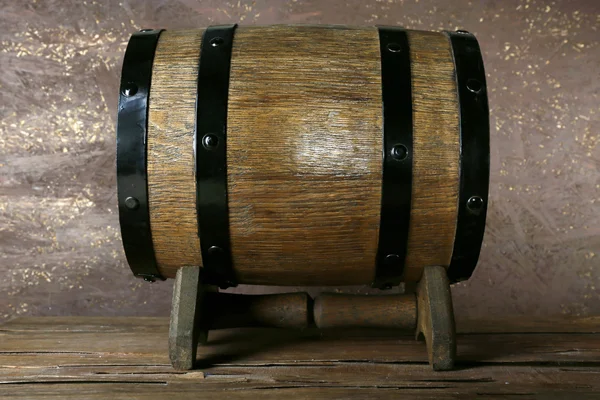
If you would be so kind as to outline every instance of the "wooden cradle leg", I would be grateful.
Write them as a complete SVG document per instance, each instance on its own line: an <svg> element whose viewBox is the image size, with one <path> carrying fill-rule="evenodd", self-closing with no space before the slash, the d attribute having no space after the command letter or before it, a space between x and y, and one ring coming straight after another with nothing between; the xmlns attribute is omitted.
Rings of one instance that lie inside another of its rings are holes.
<svg viewBox="0 0 600 400"><path fill-rule="evenodd" d="M456 356L456 339L455 324L450 287L445 268L438 266L431 266L424 269L423 275L417 287L417 304L418 308L417 337L423 334L427 347L429 362L433 369L437 371L452 370Z"/></svg>
<svg viewBox="0 0 600 400"><path fill-rule="evenodd" d="M184 267L178 269L175 281L173 295L169 334L169 355L173 367L178 370L189 370L193 368L196 360L198 342L205 343L208 331L201 327L202 310L205 288L202 284L200 276L200 267Z"/></svg>

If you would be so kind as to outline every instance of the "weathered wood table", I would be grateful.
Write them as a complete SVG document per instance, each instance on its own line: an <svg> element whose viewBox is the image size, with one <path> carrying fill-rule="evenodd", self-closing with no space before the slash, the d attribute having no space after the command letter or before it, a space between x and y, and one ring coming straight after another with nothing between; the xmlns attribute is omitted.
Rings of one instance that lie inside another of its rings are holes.
<svg viewBox="0 0 600 400"><path fill-rule="evenodd" d="M168 320L159 318L115 318L47 317L17 319L0 326L0 398L112 399L227 398L261 399L402 398L436 399L445 398L562 398L569 399L600 398L600 317L587 318L534 320L529 318L495 321L471 321L458 319L458 368L451 372L433 372L427 362L425 345L415 342L413 337L392 332L296 332L260 329L211 331L208 345L199 349L197 370L177 373L170 365L167 348Z"/></svg>

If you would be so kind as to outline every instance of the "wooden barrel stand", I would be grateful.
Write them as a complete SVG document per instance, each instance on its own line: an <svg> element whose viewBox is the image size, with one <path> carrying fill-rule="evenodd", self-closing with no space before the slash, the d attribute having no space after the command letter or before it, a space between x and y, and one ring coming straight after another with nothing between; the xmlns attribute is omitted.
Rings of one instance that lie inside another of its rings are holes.
<svg viewBox="0 0 600 400"><path fill-rule="evenodd" d="M193 267L180 268L177 272L174 287L169 336L169 356L174 369L187 370L194 368L198 344L209 344L208 339L208 330L238 327L268 327L302 329L314 327L321 329L336 328L371 328L415 331L417 339L422 336L425 340L430 365L437 371L453 369L456 353L455 326L449 282L445 268L438 266L425 267L422 278L416 288L416 293L378 296L346 295L327 293L320 295L313 301L307 293L293 293L262 295L246 295L219 293L214 286L203 285L200 275L200 269Z"/></svg>

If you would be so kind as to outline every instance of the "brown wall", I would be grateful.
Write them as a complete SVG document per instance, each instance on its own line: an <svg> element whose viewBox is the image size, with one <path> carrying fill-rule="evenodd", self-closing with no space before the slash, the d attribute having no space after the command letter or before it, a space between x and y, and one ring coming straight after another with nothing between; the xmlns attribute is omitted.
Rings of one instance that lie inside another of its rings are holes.
<svg viewBox="0 0 600 400"><path fill-rule="evenodd" d="M120 65L129 34L142 27L187 28L219 23L268 24L275 23L396 24L415 29L467 29L476 34L484 51L491 109L492 168L488 222L480 263L472 279L453 288L456 312L473 316L518 314L539 315L565 314L600 315L600 154L598 143L600 132L599 68L600 64L600 2L594 1L500 1L429 0L341 1L271 0L230 2L182 0L178 1L12 1L0 3L0 216L0 320L20 315L167 315L172 282L149 285L134 278L127 267L121 245L116 206L115 160L115 115Z"/></svg>

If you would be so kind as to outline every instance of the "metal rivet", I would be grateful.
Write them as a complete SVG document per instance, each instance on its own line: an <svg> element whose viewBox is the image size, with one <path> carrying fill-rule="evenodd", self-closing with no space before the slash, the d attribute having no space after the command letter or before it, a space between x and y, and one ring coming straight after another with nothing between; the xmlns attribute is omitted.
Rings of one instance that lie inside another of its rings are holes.
<svg viewBox="0 0 600 400"><path fill-rule="evenodd" d="M399 255L395 254L391 254L387 255L384 261L385 264L389 266L395 265L400 263L400 259Z"/></svg>
<svg viewBox="0 0 600 400"><path fill-rule="evenodd" d="M126 83L122 88L122 92L124 96L129 97L130 97L136 94L138 90L138 88L136 84L132 83Z"/></svg>
<svg viewBox="0 0 600 400"><path fill-rule="evenodd" d="M208 250L208 254L210 255L214 255L223 253L223 249L217 246L211 246Z"/></svg>
<svg viewBox="0 0 600 400"><path fill-rule="evenodd" d="M388 51L396 53L397 52L401 52L402 48L399 44L395 43L390 43L387 45L387 49Z"/></svg>
<svg viewBox="0 0 600 400"><path fill-rule="evenodd" d="M210 45L213 47L218 47L224 43L224 42L223 38L219 37L216 37L210 40Z"/></svg>
<svg viewBox="0 0 600 400"><path fill-rule="evenodd" d="M153 29L142 29L138 32L144 33L147 32L151 32L155 30Z"/></svg>
<svg viewBox="0 0 600 400"><path fill-rule="evenodd" d="M465 30L456 30L456 33L463 34L470 34L470 32Z"/></svg>
<svg viewBox="0 0 600 400"><path fill-rule="evenodd" d="M125 203L126 207L132 210L134 210L138 208L139 206L139 202L137 198L133 197L128 197L125 199Z"/></svg>
<svg viewBox="0 0 600 400"><path fill-rule="evenodd" d="M468 199L467 204L467 208L472 212L478 213L483 207L484 203L483 199L479 196L472 196Z"/></svg>
<svg viewBox="0 0 600 400"><path fill-rule="evenodd" d="M482 89L483 85L482 84L479 80L473 79L469 79L467 82L467 89L474 93L479 93Z"/></svg>
<svg viewBox="0 0 600 400"><path fill-rule="evenodd" d="M204 147L208 150L214 150L218 145L219 141L218 137L213 134L208 133L210 134L203 135L205 136L202 139L202 143Z"/></svg>
<svg viewBox="0 0 600 400"><path fill-rule="evenodd" d="M391 156L396 160L400 161L405 160L408 154L408 150L405 146L401 144L397 144L392 148L391 152Z"/></svg>

